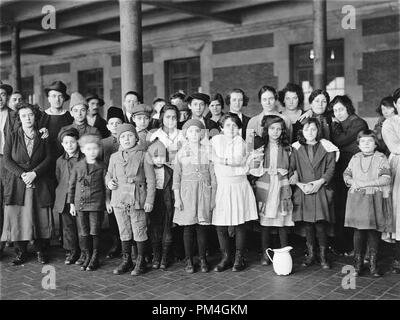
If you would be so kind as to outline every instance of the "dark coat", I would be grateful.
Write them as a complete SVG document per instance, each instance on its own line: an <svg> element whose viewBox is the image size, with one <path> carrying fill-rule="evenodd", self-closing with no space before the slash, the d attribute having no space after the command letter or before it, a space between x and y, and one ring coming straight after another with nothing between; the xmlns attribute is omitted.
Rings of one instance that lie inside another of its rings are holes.
<svg viewBox="0 0 400 320"><path fill-rule="evenodd" d="M110 136L110 132L107 128L107 121L104 119L99 115L97 115L94 123L93 126L99 130L100 134L103 139L108 137Z"/></svg>
<svg viewBox="0 0 400 320"><path fill-rule="evenodd" d="M326 182L317 193L307 195L297 186L294 187L294 191L292 199L293 203L293 221L298 221L315 222L319 220L324 220L333 223L335 220L334 213L333 196L332 179L334 175L335 167L335 152L327 152L321 143L319 142L312 162L310 162L305 146L301 144L298 150L293 144L293 151L290 157L290 163L289 178L293 175L294 171L297 171L299 183L308 183L319 179L324 178Z"/></svg>
<svg viewBox="0 0 400 320"><path fill-rule="evenodd" d="M88 165L85 159L78 161L72 171L69 183L67 202L75 205L77 211L104 211L106 207L105 206L105 180L106 168L102 162L96 162L93 169L89 172Z"/></svg>
<svg viewBox="0 0 400 320"><path fill-rule="evenodd" d="M4 128L4 133L5 139L7 138L7 134L10 132L15 132L20 126L19 122L17 118L18 116L16 112L10 108L8 107L6 107L8 114Z"/></svg>
<svg viewBox="0 0 400 320"><path fill-rule="evenodd" d="M56 213L62 213L64 209L67 199L69 185L69 181L73 168L77 162L81 160L85 156L79 151L78 154L70 159L66 153L65 153L57 159L56 166L56 172L57 186L55 192L55 201L53 211Z"/></svg>
<svg viewBox="0 0 400 320"><path fill-rule="evenodd" d="M38 131L35 135L32 156L28 155L24 139L24 133L21 126L18 130L7 135L4 151L4 161L5 169L3 173L4 189L4 197L6 205L16 205L23 206L26 186L21 177L21 173L33 171L38 175L34 181L35 189L35 198L41 207L47 207L53 205L53 198L50 190L48 178L48 171L51 160L51 154L50 145L46 139L41 139Z"/></svg>

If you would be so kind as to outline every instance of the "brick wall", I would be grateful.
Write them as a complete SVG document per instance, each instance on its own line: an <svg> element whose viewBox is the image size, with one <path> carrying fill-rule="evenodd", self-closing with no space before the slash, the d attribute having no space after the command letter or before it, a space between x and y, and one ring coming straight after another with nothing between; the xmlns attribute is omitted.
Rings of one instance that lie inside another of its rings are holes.
<svg viewBox="0 0 400 320"><path fill-rule="evenodd" d="M258 64L255 64L236 66L216 68L213 69L213 81L209 84L213 94L217 92L221 93L225 97L229 90L235 88L239 88L243 89L250 99L248 107L243 111L247 115L252 116L262 111L258 98L258 91L262 85L270 85L276 88L278 81L273 72L274 64L272 63L262 63Z"/></svg>
<svg viewBox="0 0 400 320"><path fill-rule="evenodd" d="M363 101L358 104L359 116L376 116L375 110L383 97L391 95L394 90L400 86L400 49L395 50L388 50L364 53L363 54L363 63L362 70L358 70L358 84L363 86Z"/></svg>

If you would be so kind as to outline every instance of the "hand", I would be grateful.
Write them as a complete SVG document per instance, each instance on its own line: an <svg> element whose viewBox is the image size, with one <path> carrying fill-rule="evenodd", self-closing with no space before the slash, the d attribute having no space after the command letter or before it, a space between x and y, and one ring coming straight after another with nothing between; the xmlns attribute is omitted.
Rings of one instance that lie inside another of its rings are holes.
<svg viewBox="0 0 400 320"><path fill-rule="evenodd" d="M49 137L49 132L47 128L41 128L39 131L39 133L43 134L41 135L41 139L45 139Z"/></svg>
<svg viewBox="0 0 400 320"><path fill-rule="evenodd" d="M306 111L304 114L299 117L298 121L301 122L305 119L308 118L310 118L311 117L313 112L312 112L311 108L310 110Z"/></svg>
<svg viewBox="0 0 400 320"><path fill-rule="evenodd" d="M175 199L174 207L177 208L177 209L182 211L183 209L183 204L181 198L176 198L178 199Z"/></svg>
<svg viewBox="0 0 400 320"><path fill-rule="evenodd" d="M308 183L305 189L307 194L312 194L318 192L319 190L325 182L325 180L323 179L321 179Z"/></svg>
<svg viewBox="0 0 400 320"><path fill-rule="evenodd" d="M76 216L76 212L75 205L74 204L70 204L70 213L72 216Z"/></svg>
<svg viewBox="0 0 400 320"><path fill-rule="evenodd" d="M332 117L332 122L336 122L339 123L339 121L336 117Z"/></svg>
<svg viewBox="0 0 400 320"><path fill-rule="evenodd" d="M110 206L110 202L106 202L106 205L107 213L110 214L113 212L113 209L111 205Z"/></svg>
<svg viewBox="0 0 400 320"><path fill-rule="evenodd" d="M29 172L27 172L22 174L21 177L23 181L26 185L31 185L34 180L36 177L36 173L33 171Z"/></svg>
<svg viewBox="0 0 400 320"><path fill-rule="evenodd" d="M148 203L145 203L144 207L144 211L147 213L151 212L153 209L153 205Z"/></svg>
<svg viewBox="0 0 400 320"><path fill-rule="evenodd" d="M298 183L299 182L298 179L298 174L296 170L293 175L290 177L289 182L290 185L294 185Z"/></svg>
<svg viewBox="0 0 400 320"><path fill-rule="evenodd" d="M118 184L116 180L112 179L108 182L107 187L111 190L116 190L118 188Z"/></svg>

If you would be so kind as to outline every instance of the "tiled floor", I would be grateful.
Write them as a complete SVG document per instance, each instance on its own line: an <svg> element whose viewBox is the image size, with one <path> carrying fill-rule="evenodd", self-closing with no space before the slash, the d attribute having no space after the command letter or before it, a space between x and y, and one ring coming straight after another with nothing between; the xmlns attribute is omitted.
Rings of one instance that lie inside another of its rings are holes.
<svg viewBox="0 0 400 320"><path fill-rule="evenodd" d="M355 279L355 289L342 289L343 276L342 269L346 264L351 264L352 259L348 257L336 257L331 270L325 271L316 265L308 268L301 267L303 248L299 247L293 250L294 264L294 272L289 276L277 276L274 272L272 266L262 267L259 263L259 255L253 251L247 254L248 267L244 272L234 273L229 270L221 273L212 272L205 274L198 272L192 275L186 274L183 269L183 262L174 263L167 271L151 270L139 277L133 277L128 274L117 276L112 274L113 268L118 264L119 260L106 260L102 257L101 266L97 271L91 272L80 271L78 266L65 266L63 262L64 256L63 251L59 248L52 248L51 253L52 259L48 266L54 267L55 275L55 289L44 289L42 283L49 285L49 274L33 258L23 266L15 267L10 265L13 254L12 248L7 248L3 259L0 263L0 299L137 299L156 300L160 299L175 300L197 299L204 300L259 300L288 299L304 300L369 299L400 299L400 275L391 274L389 269L390 257L384 256L381 260L382 269L387 273L381 278L375 279L368 275ZM212 267L218 262L218 256L209 257L209 261Z"/></svg>

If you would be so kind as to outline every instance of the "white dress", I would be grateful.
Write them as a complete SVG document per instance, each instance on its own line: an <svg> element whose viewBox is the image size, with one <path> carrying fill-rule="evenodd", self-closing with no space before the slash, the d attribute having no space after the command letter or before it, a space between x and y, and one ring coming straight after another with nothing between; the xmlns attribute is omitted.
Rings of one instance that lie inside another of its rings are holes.
<svg viewBox="0 0 400 320"><path fill-rule="evenodd" d="M391 153L389 157L389 162L391 170L392 178L392 188L393 210L393 225L396 231L390 235L386 234L382 234L382 239L386 241L395 240L400 241L400 115L396 115L384 121L382 128L382 136L384 141L388 148Z"/></svg>
<svg viewBox="0 0 400 320"><path fill-rule="evenodd" d="M219 157L237 161L242 158L243 166L235 167L214 163L214 168L217 182L216 201L216 205L213 212L212 220L212 224L218 226L236 226L251 220L257 220L258 216L257 212L256 201L253 191L247 179L247 173L248 169L245 164L246 160L246 145L243 139L239 135L231 140L222 134L214 136L211 140L213 151Z"/></svg>

